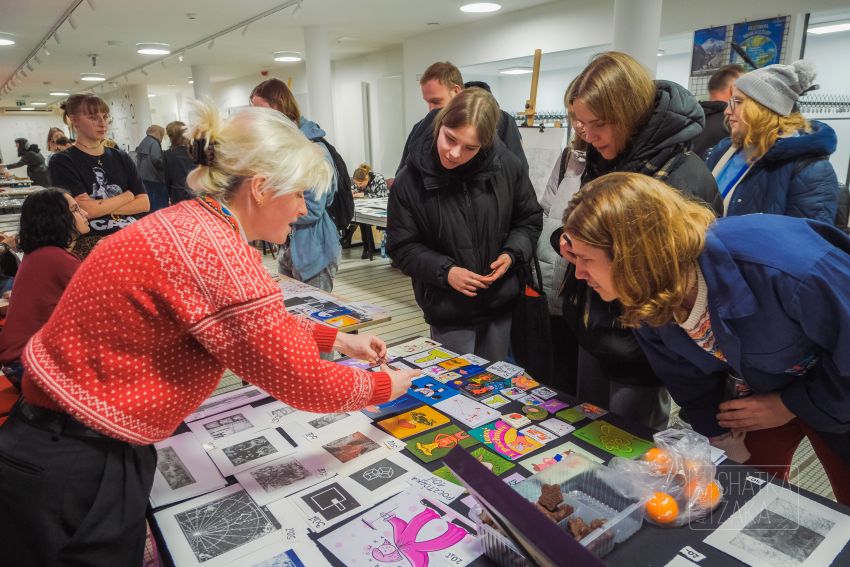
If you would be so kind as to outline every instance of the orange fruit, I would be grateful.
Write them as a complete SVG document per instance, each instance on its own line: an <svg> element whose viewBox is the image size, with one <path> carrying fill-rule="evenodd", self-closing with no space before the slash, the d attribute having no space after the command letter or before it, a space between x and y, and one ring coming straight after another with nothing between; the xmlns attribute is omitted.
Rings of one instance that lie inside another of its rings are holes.
<svg viewBox="0 0 850 567"><path fill-rule="evenodd" d="M653 447L646 452L643 456L644 460L650 463L650 467L653 473L658 474L665 474L669 473L673 466L673 462L669 454L665 451L657 447Z"/></svg>
<svg viewBox="0 0 850 567"><path fill-rule="evenodd" d="M719 501L721 494L719 486L716 481L712 481L704 486L700 486L697 481L693 481L687 485L685 493L689 499L696 495L697 497L697 504L700 508L707 509L713 509Z"/></svg>
<svg viewBox="0 0 850 567"><path fill-rule="evenodd" d="M650 519L660 524L667 524L675 521L679 514L679 507L676 501L670 494L663 492L655 492L645 506L647 515Z"/></svg>

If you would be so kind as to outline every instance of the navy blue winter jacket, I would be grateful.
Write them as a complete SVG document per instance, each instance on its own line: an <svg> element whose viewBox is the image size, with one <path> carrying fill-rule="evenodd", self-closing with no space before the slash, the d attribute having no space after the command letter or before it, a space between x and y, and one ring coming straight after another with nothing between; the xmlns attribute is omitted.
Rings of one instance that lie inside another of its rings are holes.
<svg viewBox="0 0 850 567"><path fill-rule="evenodd" d="M654 328L643 325L635 334L656 374L668 388L674 400L685 409L695 430L710 437L724 432L715 421L719 403L723 400L725 377L729 371L745 379L756 394L779 392L787 409L816 430L850 463L850 284L850 238L833 226L809 220L773 215L752 215L720 219L710 227L699 262L708 290L708 306L712 330L726 362L712 356L696 344L676 323Z"/></svg>
<svg viewBox="0 0 850 567"><path fill-rule="evenodd" d="M798 136L778 139L772 148L760 159L753 164L740 180L727 204L726 217L755 213L764 213L809 218L833 224L836 216L838 185L836 174L828 159L836 151L837 137L833 129L822 122L811 121L812 133L799 132ZM725 138L714 147L706 161L708 168L712 171L731 146L731 138Z"/></svg>

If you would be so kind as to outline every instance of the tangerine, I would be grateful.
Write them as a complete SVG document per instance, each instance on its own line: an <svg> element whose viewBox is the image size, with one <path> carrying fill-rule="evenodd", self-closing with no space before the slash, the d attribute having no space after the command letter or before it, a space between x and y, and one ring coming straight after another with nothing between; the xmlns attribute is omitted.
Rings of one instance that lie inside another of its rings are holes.
<svg viewBox="0 0 850 567"><path fill-rule="evenodd" d="M670 472L673 466L673 462L669 454L665 451L657 447L653 447L646 452L643 456L644 460L650 463L650 467L653 473L658 474L666 474Z"/></svg>
<svg viewBox="0 0 850 567"><path fill-rule="evenodd" d="M721 494L719 486L716 481L712 481L703 487L698 484L697 481L693 481L686 486L686 494L689 499L696 495L697 497L696 502L699 507L705 509L713 509L719 501Z"/></svg>
<svg viewBox="0 0 850 567"><path fill-rule="evenodd" d="M679 507L676 501L670 494L663 492L655 492L646 504L646 512L649 518L660 524L667 524L675 521L679 514Z"/></svg>

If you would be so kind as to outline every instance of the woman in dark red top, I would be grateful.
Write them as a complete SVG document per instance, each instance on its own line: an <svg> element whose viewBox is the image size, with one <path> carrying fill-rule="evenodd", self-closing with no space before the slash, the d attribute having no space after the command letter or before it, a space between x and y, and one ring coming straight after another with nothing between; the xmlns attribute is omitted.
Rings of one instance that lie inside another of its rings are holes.
<svg viewBox="0 0 850 567"><path fill-rule="evenodd" d="M22 372L20 359L23 349L30 337L46 323L80 263L80 259L69 252L78 237L89 232L88 215L68 193L60 189L50 188L29 195L22 206L18 239L19 247L25 255L16 275L5 326L0 336L0 361L4 373L11 383L19 387Z"/></svg>

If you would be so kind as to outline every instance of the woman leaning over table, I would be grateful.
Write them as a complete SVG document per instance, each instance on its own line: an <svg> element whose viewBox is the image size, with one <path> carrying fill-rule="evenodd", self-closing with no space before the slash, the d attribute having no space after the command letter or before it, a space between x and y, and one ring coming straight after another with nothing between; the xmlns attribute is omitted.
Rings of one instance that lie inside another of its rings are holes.
<svg viewBox="0 0 850 567"><path fill-rule="evenodd" d="M621 323L635 330L636 336L652 367L675 399L686 411L695 430L711 438L712 444L725 449L731 458L787 479L793 454L803 437L808 437L827 474L838 502L850 504L850 318L850 238L833 227L816 221L769 214L737 216L716 220L711 211L657 180L636 173L607 174L584 187L571 202L564 216L564 234L571 240L578 278L583 279L606 301L618 300L622 307Z"/></svg>
<svg viewBox="0 0 850 567"><path fill-rule="evenodd" d="M278 112L260 108L246 109L222 124L214 107L198 105L195 150L200 165L189 175L189 184L201 197L158 211L103 241L79 268L48 323L29 342L24 353L24 399L0 430L0 507L8 512L0 520L5 558L13 565L66 565L109 566L141 564L145 537L145 513L157 458L152 444L170 436L184 418L212 393L227 367L292 406L312 412L339 412L385 402L405 392L415 371L366 372L319 360L319 352L332 349L373 362L385 356L386 346L380 339L366 335L350 336L286 313L280 291L263 268L259 254L247 242L257 240L283 243L293 222L305 213L304 188L329 185L330 172L320 151Z"/></svg>

